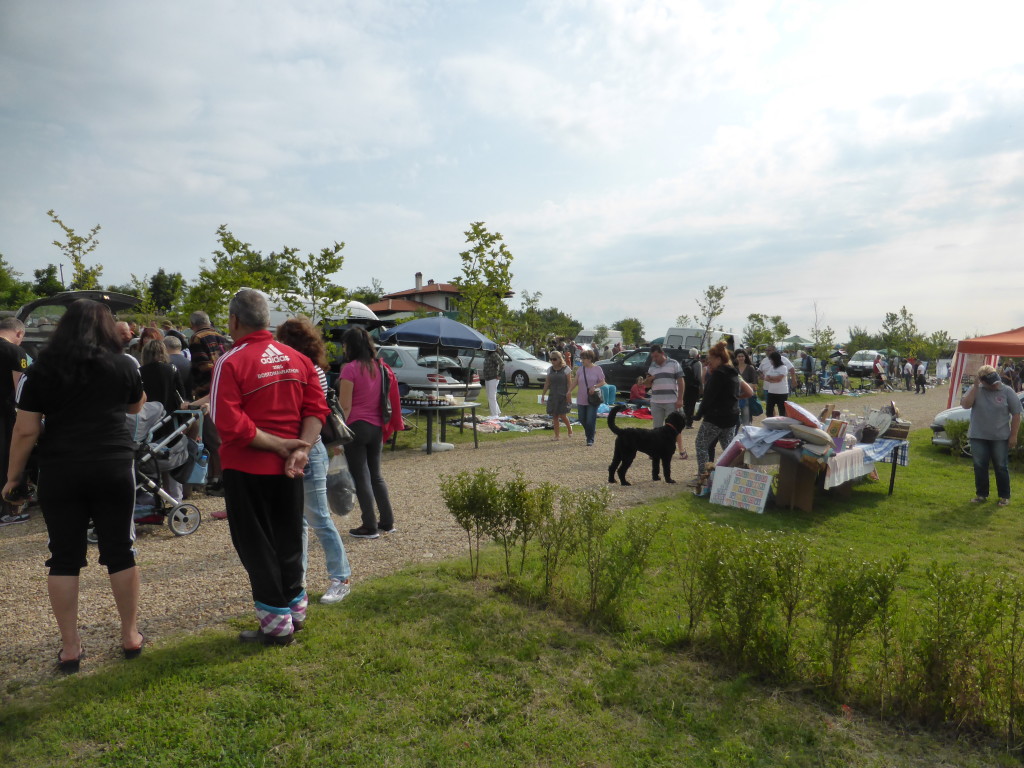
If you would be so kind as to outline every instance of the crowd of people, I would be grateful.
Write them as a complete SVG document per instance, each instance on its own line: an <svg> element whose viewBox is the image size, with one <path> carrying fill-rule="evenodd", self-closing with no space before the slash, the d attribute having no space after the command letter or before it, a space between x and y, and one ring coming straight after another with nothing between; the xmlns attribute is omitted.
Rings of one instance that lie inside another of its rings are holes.
<svg viewBox="0 0 1024 768"><path fill-rule="evenodd" d="M120 647L126 660L140 656L146 642L138 627L139 573L135 559L136 445L125 421L150 401L168 412L195 409L208 413L201 436L210 458L205 494L225 496L225 509L213 515L228 521L231 542L249 579L258 626L239 635L240 642L285 645L304 627L307 609L308 531L313 530L324 552L328 580L320 602L337 603L350 593L351 569L342 538L331 517L326 491L330 453L319 437L330 412L327 351L321 333L306 317L291 318L272 331L266 297L245 288L230 300L226 333L217 330L205 312L192 312L188 336L170 325L140 328L114 320L106 305L83 299L71 305L58 323L50 342L31 366L20 345L25 325L13 318L0 319L0 366L11 374L0 376L0 412L5 432L2 525L27 521L28 478L33 476L48 536L47 591L61 638L56 667L65 674L78 671L85 654L78 625L79 574L87 562L87 530L93 527L120 619ZM785 414L785 404L797 381L797 366L772 345L756 366L749 349L732 350L721 340L701 360L694 348L684 363L670 357L660 345L651 345L649 366L630 391L630 403L649 409L654 428L663 427L670 414L679 413L683 430L701 422L695 441L697 482L703 481L717 447L728 447L740 427L751 423L757 384L764 385L766 415ZM397 382L364 328L347 330L336 396L353 436L344 450L361 512L361 524L347 532L355 538L372 539L395 532L395 518L381 464L381 446L401 423ZM1007 450L1014 446L1021 413L1013 372L985 368L960 404L977 412L971 427L978 504L988 498L988 464L994 465L1000 505L1009 504ZM569 415L575 403L586 446L593 446L605 379L596 351L559 339L548 352L550 366L543 387L556 441L574 435ZM490 383L501 378L501 358L495 353L485 366L488 400L494 399ZM173 498L181 499L191 490L165 478ZM903 367L903 375L920 386L920 371ZM679 430L675 441L680 459L688 459Z"/></svg>
<svg viewBox="0 0 1024 768"><path fill-rule="evenodd" d="M3 526L27 521L32 479L48 536L48 594L61 638L56 667L64 674L77 672L85 655L78 624L79 575L87 563L87 533L91 527L98 542L99 564L106 567L120 620L120 644L126 660L140 656L146 640L138 630L139 574L135 558L136 442L127 425L150 401L170 412L193 409L204 412L202 439L210 458L205 494L225 496L225 509L213 516L227 519L231 542L249 579L258 626L239 635L240 642L286 645L304 625L307 606L308 530L313 530L324 551L328 583L319 601L334 604L350 593L351 569L343 541L331 517L326 492L329 453L319 437L328 413L327 355L323 337L306 317L291 318L271 332L269 307L262 293L242 289L230 301L226 334L216 329L204 311L191 314L189 336L170 326L136 328L133 323L115 321L106 305L85 299L72 304L58 323L48 344L31 365L19 346L25 326L15 318L0 319L0 362L12 375L0 377L4 439ZM364 329L352 328L344 335L345 359L338 386L339 401L355 438L344 450L362 513L362 524L348 533L371 540L396 529L380 461L382 442L396 426L397 381L388 366L377 360L374 343ZM180 499L191 491L164 478L173 497Z"/></svg>

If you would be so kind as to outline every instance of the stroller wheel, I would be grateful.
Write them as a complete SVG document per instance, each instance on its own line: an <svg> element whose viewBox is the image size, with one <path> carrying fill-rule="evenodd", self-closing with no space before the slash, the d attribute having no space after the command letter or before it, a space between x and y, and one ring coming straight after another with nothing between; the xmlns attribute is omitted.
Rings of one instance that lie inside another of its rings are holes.
<svg viewBox="0 0 1024 768"><path fill-rule="evenodd" d="M168 517L168 524L172 532L177 536L182 536L194 533L199 527L201 523L201 517L199 509L194 504L184 503L176 506L172 509Z"/></svg>

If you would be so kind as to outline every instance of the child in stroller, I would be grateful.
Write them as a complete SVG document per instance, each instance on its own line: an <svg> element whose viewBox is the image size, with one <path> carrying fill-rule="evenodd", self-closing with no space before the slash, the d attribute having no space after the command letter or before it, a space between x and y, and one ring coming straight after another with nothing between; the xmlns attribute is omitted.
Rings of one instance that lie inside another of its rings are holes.
<svg viewBox="0 0 1024 768"><path fill-rule="evenodd" d="M198 410L176 411L167 415L161 402L149 401L138 414L126 416L126 423L136 447L135 471L136 481L136 502L134 520L136 524L162 524L166 521L172 532L178 536L189 535L197 530L201 522L200 510L194 505L180 501L181 483L189 482L196 466L204 461L202 446L189 436L201 434L202 413ZM90 529L88 539L95 542L94 532Z"/></svg>

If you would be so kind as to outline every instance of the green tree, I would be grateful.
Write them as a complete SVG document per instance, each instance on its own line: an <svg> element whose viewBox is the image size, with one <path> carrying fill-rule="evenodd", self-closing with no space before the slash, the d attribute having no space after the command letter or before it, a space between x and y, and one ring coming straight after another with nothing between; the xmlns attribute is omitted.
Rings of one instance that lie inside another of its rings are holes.
<svg viewBox="0 0 1024 768"><path fill-rule="evenodd" d="M930 361L934 361L940 358L952 357L956 347L956 341L945 331L937 331L930 334L923 342L917 353L921 357Z"/></svg>
<svg viewBox="0 0 1024 768"><path fill-rule="evenodd" d="M186 286L184 279L180 272L168 273L162 267L149 279L148 292L155 309L164 314L170 313L183 299Z"/></svg>
<svg viewBox="0 0 1024 768"><path fill-rule="evenodd" d="M102 272L102 264L91 267L86 265L85 258L98 246L99 242L95 237L101 228L99 224L95 225L85 237L81 236L75 233L74 229L66 225L52 209L47 212L52 222L58 225L64 232L65 240L54 240L53 244L59 248L66 259L70 260L73 270L73 277L69 287L73 290L100 289L99 279Z"/></svg>
<svg viewBox="0 0 1024 768"><path fill-rule="evenodd" d="M609 329L607 325L601 324L595 328L595 332L592 344L595 351L599 352L603 346L607 343L609 337L608 334Z"/></svg>
<svg viewBox="0 0 1024 768"><path fill-rule="evenodd" d="M371 286L361 286L356 288L349 292L349 299L353 301L357 301L367 305L379 302L383 298L384 292L382 283L376 278L371 278Z"/></svg>
<svg viewBox="0 0 1024 768"><path fill-rule="evenodd" d="M779 315L769 316L758 313L752 313L747 316L747 324L743 329L744 346L754 349L769 344L773 344L784 338L790 334L790 328Z"/></svg>
<svg viewBox="0 0 1024 768"><path fill-rule="evenodd" d="M880 333L881 346L886 350L895 349L899 349L900 336L899 321L899 317L897 313L889 312L885 314Z"/></svg>
<svg viewBox="0 0 1024 768"><path fill-rule="evenodd" d="M348 294L343 287L334 283L334 277L342 268L344 257L341 252L346 245L342 242L335 242L332 246L322 248L319 253L300 256L295 248L285 247L279 256L288 270L288 278L297 290L279 294L278 300L294 314L307 314L315 325L330 314L331 308L346 300Z"/></svg>
<svg viewBox="0 0 1024 768"><path fill-rule="evenodd" d="M292 277L292 270L280 254L272 253L265 257L250 245L237 239L224 224L217 229L217 239L221 247L214 250L210 265L203 260L198 279L189 290L185 309L186 313L198 309L207 311L214 323L224 323L228 301L239 289L246 287L261 290L272 296L277 296L290 291L296 291L298 287Z"/></svg>
<svg viewBox="0 0 1024 768"><path fill-rule="evenodd" d="M703 331L700 348L705 350L709 345L710 334L714 330L724 330L721 325L715 326L717 320L724 312L724 298L728 286L719 286L709 285L700 298L696 300L698 311L697 315L698 325Z"/></svg>
<svg viewBox="0 0 1024 768"><path fill-rule="evenodd" d="M52 296L65 290L64 286L58 275L58 266L53 264L48 264L45 268L32 270L35 280L31 287L33 292L40 297L47 297Z"/></svg>
<svg viewBox="0 0 1024 768"><path fill-rule="evenodd" d="M19 279L22 275L10 266L2 254L0 254L0 307L11 309L17 309L22 305L36 298L30 282Z"/></svg>
<svg viewBox="0 0 1024 768"><path fill-rule="evenodd" d="M690 328L697 324L697 318L686 314L682 314L676 317L675 327L684 328Z"/></svg>
<svg viewBox="0 0 1024 768"><path fill-rule="evenodd" d="M817 301L813 305L814 317L814 323L811 332L812 339L814 344L811 352L812 356L820 360L825 359L831 354L835 347L836 343L835 331L829 326L823 326L824 320L824 315L819 312Z"/></svg>
<svg viewBox="0 0 1024 768"><path fill-rule="evenodd" d="M461 295L458 304L459 320L489 335L498 335L507 318L508 309L504 301L511 293L512 272L511 267L513 256L506 246L500 233L490 233L483 222L474 222L465 234L470 248L460 253L462 264L462 274L452 279L452 283L458 287Z"/></svg>
<svg viewBox="0 0 1024 768"><path fill-rule="evenodd" d="M898 348L904 356L915 356L924 342L924 337L919 330L911 313L903 305L898 315Z"/></svg>
<svg viewBox="0 0 1024 768"><path fill-rule="evenodd" d="M643 341L644 328L640 320L632 317L618 321L613 324L612 328L619 331L622 335L623 343L629 345L640 345Z"/></svg>
<svg viewBox="0 0 1024 768"><path fill-rule="evenodd" d="M869 334L866 328L857 326L848 327L849 341L847 350L851 355L860 350L873 349L881 345L876 337Z"/></svg>

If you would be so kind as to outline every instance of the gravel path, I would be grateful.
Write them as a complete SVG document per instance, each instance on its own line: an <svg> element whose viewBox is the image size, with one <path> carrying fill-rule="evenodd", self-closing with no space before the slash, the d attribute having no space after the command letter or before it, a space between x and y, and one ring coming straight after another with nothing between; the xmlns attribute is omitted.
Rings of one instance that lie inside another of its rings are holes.
<svg viewBox="0 0 1024 768"><path fill-rule="evenodd" d="M397 532L371 541L342 536L353 568L353 590L368 579L395 571L406 565L465 555L465 537L445 509L438 490L438 475L495 466L507 475L519 468L531 482L550 481L567 488L604 486L611 450L609 433L599 430L597 446L586 448L579 429L572 439L553 442L550 431L528 434L508 441L482 443L477 451L463 444L453 451L426 455L417 451L385 452L384 469L395 509ZM223 505L223 499L199 497L196 502L203 514L203 525L192 536L174 537L166 527L140 526L137 547L142 584L140 628L157 647L167 638L199 628L224 626L225 618L247 615L252 609L247 579L230 544L227 521L215 521L208 515ZM46 530L37 509L29 522L0 529L0 609L7 620L0 622L0 680L7 682L0 695L8 698L22 685L52 676L59 638L46 595ZM90 548L90 565L81 576L80 623L88 655L82 671L94 669L119 657L117 617L104 570L95 563L96 548ZM622 508L689 491L684 482L695 474L694 460L673 464L676 485L650 482L647 461L640 457L631 472L632 487L610 486L615 507ZM933 415L945 407L945 390L930 390L923 396L897 392L893 395L841 399L841 408L858 411L869 404L875 407L893 398L916 428L927 427ZM327 586L321 548L312 536L308 588L316 597ZM358 524L358 511L335 521L342 532ZM696 429L684 432L684 442L693 458ZM344 603L330 608L312 602L311 611L344 610Z"/></svg>

